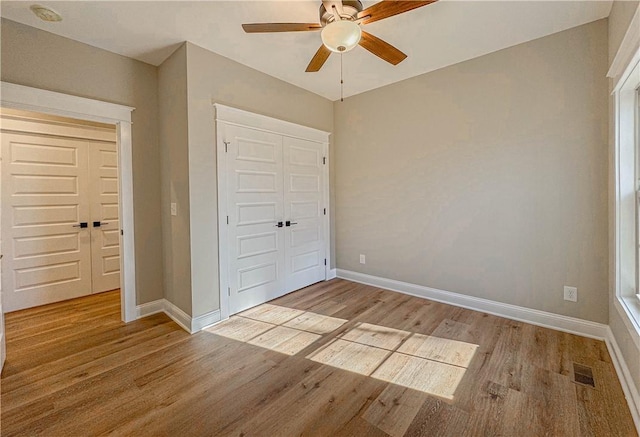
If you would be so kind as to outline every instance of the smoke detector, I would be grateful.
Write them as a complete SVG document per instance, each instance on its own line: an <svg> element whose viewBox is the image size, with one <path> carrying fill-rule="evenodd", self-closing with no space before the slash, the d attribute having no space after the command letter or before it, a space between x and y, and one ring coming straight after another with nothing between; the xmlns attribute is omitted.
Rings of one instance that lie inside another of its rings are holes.
<svg viewBox="0 0 640 437"><path fill-rule="evenodd" d="M39 18L44 21L49 22L58 22L62 21L62 16L55 11L47 7L35 4L30 6L31 11Z"/></svg>

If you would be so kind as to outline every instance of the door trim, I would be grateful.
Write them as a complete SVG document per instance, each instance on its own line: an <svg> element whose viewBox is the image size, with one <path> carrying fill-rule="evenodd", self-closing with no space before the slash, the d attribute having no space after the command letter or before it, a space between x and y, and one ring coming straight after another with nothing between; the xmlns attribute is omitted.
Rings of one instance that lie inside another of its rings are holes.
<svg viewBox="0 0 640 437"><path fill-rule="evenodd" d="M219 291L220 295L220 319L224 320L230 316L228 287L229 289L228 266L228 236L226 223L228 212L227 185L225 176L227 170L226 165L225 146L222 125L234 125L284 136L314 141L323 144L323 152L326 159L323 171L323 194L326 204L326 213L323 222L325 241L325 254L327 262L325 268L325 280L330 277L331 256L330 247L330 219L329 174L329 143L330 133L309 127L215 103L214 102L216 126L217 182L218 226Z"/></svg>
<svg viewBox="0 0 640 437"><path fill-rule="evenodd" d="M8 108L19 109L116 125L116 137L118 152L118 171L120 190L119 200L121 233L120 240L120 258L121 276L120 280L121 296L121 317L124 322L136 320L136 300L134 226L132 161L131 114L134 108L122 105L74 96L6 82L0 82L0 106Z"/></svg>

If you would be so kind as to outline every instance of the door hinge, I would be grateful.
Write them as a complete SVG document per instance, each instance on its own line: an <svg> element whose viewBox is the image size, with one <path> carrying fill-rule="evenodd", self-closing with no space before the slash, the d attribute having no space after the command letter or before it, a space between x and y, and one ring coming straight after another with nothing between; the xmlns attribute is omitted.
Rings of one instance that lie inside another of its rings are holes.
<svg viewBox="0 0 640 437"><path fill-rule="evenodd" d="M326 157L323 157L323 165L326 165Z"/></svg>
<svg viewBox="0 0 640 437"><path fill-rule="evenodd" d="M327 260L325 257L324 262L325 267L327 264Z"/></svg>
<svg viewBox="0 0 640 437"><path fill-rule="evenodd" d="M228 288L228 296L230 296L230 295L231 290L229 286Z"/></svg>
<svg viewBox="0 0 640 437"><path fill-rule="evenodd" d="M326 208L324 208L323 211L323 215L326 215Z"/></svg>
<svg viewBox="0 0 640 437"><path fill-rule="evenodd" d="M120 233L120 235L123 236L123 231L121 228Z"/></svg>
<svg viewBox="0 0 640 437"><path fill-rule="evenodd" d="M229 216L226 216L226 220L228 226L229 223Z"/></svg>
<svg viewBox="0 0 640 437"><path fill-rule="evenodd" d="M229 142L224 141L225 149L225 153L229 152L228 151L228 148Z"/></svg>

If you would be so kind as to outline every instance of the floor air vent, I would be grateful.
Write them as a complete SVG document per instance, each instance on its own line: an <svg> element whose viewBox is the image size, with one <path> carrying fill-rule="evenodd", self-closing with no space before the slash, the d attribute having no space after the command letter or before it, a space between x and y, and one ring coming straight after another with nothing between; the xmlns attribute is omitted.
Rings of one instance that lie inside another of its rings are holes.
<svg viewBox="0 0 640 437"><path fill-rule="evenodd" d="M574 371L574 382L583 385L591 387L595 387L595 383L594 381L592 369L590 367L576 363L573 363Z"/></svg>

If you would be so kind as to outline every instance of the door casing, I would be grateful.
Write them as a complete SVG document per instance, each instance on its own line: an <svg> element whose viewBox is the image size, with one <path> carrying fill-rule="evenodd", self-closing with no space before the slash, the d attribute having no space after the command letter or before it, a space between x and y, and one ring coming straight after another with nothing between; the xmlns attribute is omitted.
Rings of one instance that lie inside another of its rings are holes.
<svg viewBox="0 0 640 437"><path fill-rule="evenodd" d="M120 238L120 263L121 317L124 322L130 322L136 319L136 282L134 232L133 187L132 162L131 117L132 107L49 91L0 81L0 107L18 109L115 125L118 154L118 173L120 189L119 204L121 233Z"/></svg>

